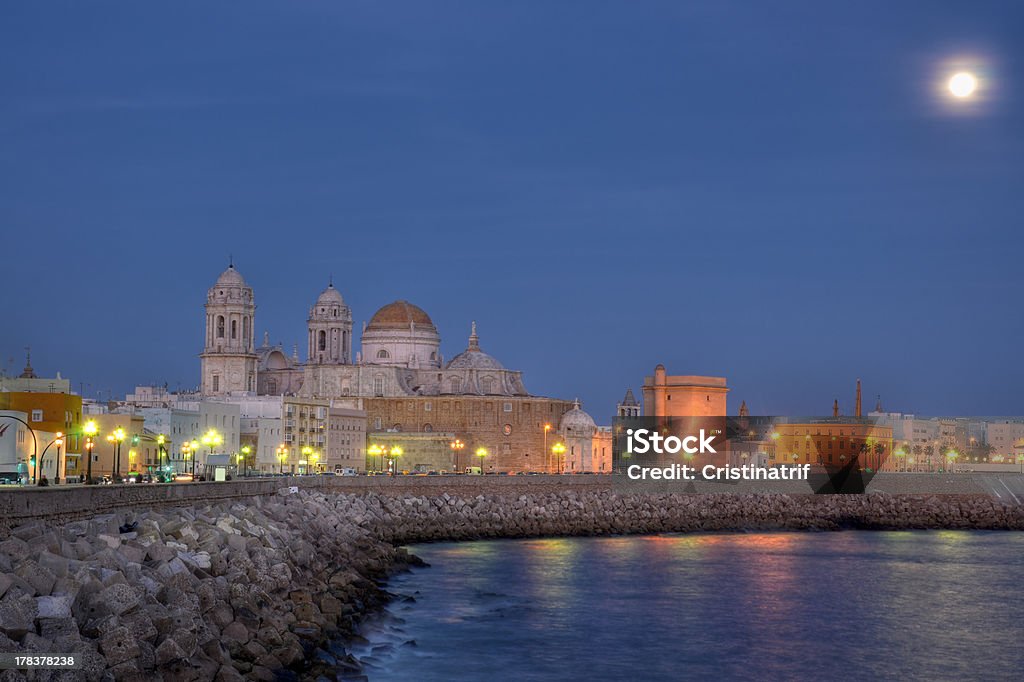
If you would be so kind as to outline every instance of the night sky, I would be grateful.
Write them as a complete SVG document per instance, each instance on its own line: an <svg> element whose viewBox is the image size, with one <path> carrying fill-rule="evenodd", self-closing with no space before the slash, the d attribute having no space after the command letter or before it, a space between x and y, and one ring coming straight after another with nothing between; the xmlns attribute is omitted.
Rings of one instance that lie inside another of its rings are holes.
<svg viewBox="0 0 1024 682"><path fill-rule="evenodd" d="M477 320L483 349L523 374L531 392L581 400L600 423L608 423L616 401L661 362L673 373L727 375L732 413L744 398L754 414L830 414L833 397L850 413L858 376L869 408L880 393L886 409L925 414L1022 414L1024 147L1024 3L958 1L784 2L210 2L186 3L6 2L0 20L0 210L4 301L0 335L2 366L19 373L29 344L38 373L61 372L92 396L165 381L171 389L197 386L206 291L230 258L257 292L257 334L305 350L305 315L331 274L360 325L385 303L403 297L426 309L440 329L446 358L465 348L471 320ZM962 68L981 79L976 96L959 102L942 92L943 81Z"/></svg>

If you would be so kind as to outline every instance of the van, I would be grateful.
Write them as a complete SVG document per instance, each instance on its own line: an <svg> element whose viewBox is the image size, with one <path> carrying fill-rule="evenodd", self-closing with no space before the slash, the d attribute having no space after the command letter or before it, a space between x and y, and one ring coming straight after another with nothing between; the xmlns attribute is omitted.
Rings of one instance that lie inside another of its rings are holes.
<svg viewBox="0 0 1024 682"><path fill-rule="evenodd" d="M482 473L481 467L465 467L465 474L470 475L481 475Z"/></svg>

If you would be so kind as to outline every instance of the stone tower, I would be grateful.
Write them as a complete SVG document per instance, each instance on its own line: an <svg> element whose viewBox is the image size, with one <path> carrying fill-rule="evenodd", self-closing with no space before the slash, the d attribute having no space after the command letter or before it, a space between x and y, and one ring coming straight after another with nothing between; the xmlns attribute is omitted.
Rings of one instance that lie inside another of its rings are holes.
<svg viewBox="0 0 1024 682"><path fill-rule="evenodd" d="M631 389L629 387L623 399L617 406L617 416L625 418L635 418L640 416L640 403L636 399Z"/></svg>
<svg viewBox="0 0 1024 682"><path fill-rule="evenodd" d="M855 414L854 416L858 418L862 417L862 396L861 381L858 377L856 384L855 410Z"/></svg>
<svg viewBox="0 0 1024 682"><path fill-rule="evenodd" d="M308 344L307 363L312 364L352 364L351 350L353 325L351 311L332 282L320 295L310 311L308 319Z"/></svg>
<svg viewBox="0 0 1024 682"><path fill-rule="evenodd" d="M233 393L256 392L257 357L254 345L254 323L255 307L253 291L232 264L218 278L214 285L209 289L205 306L206 316L206 333L203 353L201 355L201 391L204 396L228 395Z"/></svg>

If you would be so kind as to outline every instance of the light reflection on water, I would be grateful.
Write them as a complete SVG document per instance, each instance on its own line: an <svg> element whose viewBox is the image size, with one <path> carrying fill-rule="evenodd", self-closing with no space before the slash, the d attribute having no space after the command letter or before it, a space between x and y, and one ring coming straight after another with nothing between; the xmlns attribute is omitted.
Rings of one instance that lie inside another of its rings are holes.
<svg viewBox="0 0 1024 682"><path fill-rule="evenodd" d="M371 627L366 636L381 646L367 662L370 680L568 680L717 678L800 679L811 678L1016 679L1024 662L1020 644L1024 637L1024 534L949 531L725 534L511 540L419 545L410 549L432 565L394 578L389 589L417 600L392 604L390 613L401 619Z"/></svg>

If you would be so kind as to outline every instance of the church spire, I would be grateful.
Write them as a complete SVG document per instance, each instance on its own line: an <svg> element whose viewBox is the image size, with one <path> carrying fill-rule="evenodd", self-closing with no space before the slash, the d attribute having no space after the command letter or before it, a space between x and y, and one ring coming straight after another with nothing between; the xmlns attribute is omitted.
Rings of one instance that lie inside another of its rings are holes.
<svg viewBox="0 0 1024 682"><path fill-rule="evenodd" d="M861 381L858 377L856 385L855 412L854 416L858 418L862 417L862 398Z"/></svg>
<svg viewBox="0 0 1024 682"><path fill-rule="evenodd" d="M838 399L834 399L833 409L833 413L832 415L834 418L839 416L839 408Z"/></svg>
<svg viewBox="0 0 1024 682"><path fill-rule="evenodd" d="M880 413L884 412L883 411L880 395L879 393L877 396L877 400L875 408L875 412Z"/></svg>
<svg viewBox="0 0 1024 682"><path fill-rule="evenodd" d="M749 409L746 404L744 399L741 403L739 410L739 417L749 417Z"/></svg>
<svg viewBox="0 0 1024 682"><path fill-rule="evenodd" d="M476 322L472 320L471 329L471 334L469 338L468 347L469 350L478 351L480 350L479 343L479 338L477 334Z"/></svg>

